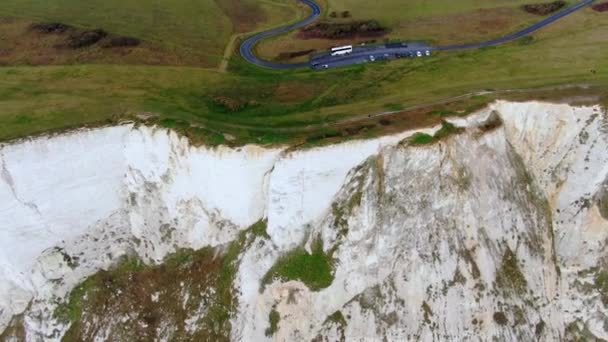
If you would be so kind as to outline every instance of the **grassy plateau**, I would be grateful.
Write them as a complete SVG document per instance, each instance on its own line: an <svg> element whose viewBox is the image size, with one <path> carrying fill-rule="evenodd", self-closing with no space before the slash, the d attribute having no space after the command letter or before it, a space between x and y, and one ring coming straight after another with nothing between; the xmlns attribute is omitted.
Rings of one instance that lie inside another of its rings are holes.
<svg viewBox="0 0 608 342"><path fill-rule="evenodd" d="M27 22L60 21L82 30L99 26L110 33L138 37L143 47L106 52L95 46L77 51L77 56L62 63L27 63L27 50L21 59L4 61L0 69L0 141L74 127L110 124L126 120L140 120L176 129L200 143L212 144L273 143L302 143L353 137L367 137L402 129L440 123L444 113L465 114L495 98L564 98L582 94L595 96L593 101L604 101L608 79L608 42L605 38L608 22L606 15L587 8L544 29L530 38L498 47L462 52L439 53L429 58L407 59L327 71L274 71L257 68L246 63L235 53L227 54L229 61L226 73L216 68L232 35L253 31L291 21L306 12L291 1L249 0L257 19L241 23L242 9L227 0L189 3L191 1L96 1L84 3L71 0L49 2L30 0L8 0L0 10L4 24L13 27L15 32L0 31L0 51L10 50L14 45L13 37L26 36L28 43L46 38L29 31ZM520 1L501 1L481 6L470 0L458 0L459 6L426 1L415 6L401 18L391 1L382 0L374 12L365 12L365 2L322 2L324 9L349 10L354 18L359 12L384 22L393 30L398 29L389 17L405 21L505 8L512 10L517 20L528 21L531 15L519 9ZM157 65L139 65L129 57L142 48L162 54L174 50L172 57ZM437 24L429 38L455 31ZM193 54L203 56L199 64L185 65ZM43 53L63 53L63 49L51 48ZM128 10L137 12L130 16L123 15ZM231 49L238 48L239 35ZM382 112L394 112L390 115L375 116ZM291 14L285 18L276 13Z"/></svg>

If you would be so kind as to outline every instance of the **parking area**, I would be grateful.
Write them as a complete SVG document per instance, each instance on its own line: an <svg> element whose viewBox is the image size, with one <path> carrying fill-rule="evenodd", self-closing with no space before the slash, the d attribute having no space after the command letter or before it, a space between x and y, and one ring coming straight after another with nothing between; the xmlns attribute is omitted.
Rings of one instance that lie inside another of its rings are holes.
<svg viewBox="0 0 608 342"><path fill-rule="evenodd" d="M433 52L433 47L419 42L400 42L376 46L360 46L352 47L352 51L348 54L334 55L330 52L325 53L313 56L310 61L310 67L315 70L321 70L334 68L357 64L404 58L421 58L431 56Z"/></svg>

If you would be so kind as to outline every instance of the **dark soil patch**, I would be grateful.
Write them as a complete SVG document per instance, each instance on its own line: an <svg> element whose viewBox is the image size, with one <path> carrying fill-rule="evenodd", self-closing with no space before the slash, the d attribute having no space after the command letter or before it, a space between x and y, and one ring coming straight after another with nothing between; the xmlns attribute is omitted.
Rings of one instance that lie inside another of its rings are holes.
<svg viewBox="0 0 608 342"><path fill-rule="evenodd" d="M506 316L503 312L495 312L493 315L493 317L494 321L500 325L506 325L508 322L508 320Z"/></svg>
<svg viewBox="0 0 608 342"><path fill-rule="evenodd" d="M315 49L310 49L306 50L297 51L289 52L282 52L278 55L277 59L280 60L287 60L299 57L308 55L316 51Z"/></svg>
<svg viewBox="0 0 608 342"><path fill-rule="evenodd" d="M608 11L608 2L606 2L592 6L592 9L598 12L603 12Z"/></svg>
<svg viewBox="0 0 608 342"><path fill-rule="evenodd" d="M113 37L104 41L100 44L103 48L126 47L133 47L137 46L141 44L140 40L136 38L130 37L118 36L120 37Z"/></svg>
<svg viewBox="0 0 608 342"><path fill-rule="evenodd" d="M66 24L54 22L55 23L36 23L31 25L31 28L36 31L40 33L48 34L57 33L63 33L73 28L71 26Z"/></svg>
<svg viewBox="0 0 608 342"><path fill-rule="evenodd" d="M76 49L87 47L95 44L108 35L107 32L101 29L94 29L96 30L84 31L74 34L69 37L67 45L69 48Z"/></svg>
<svg viewBox="0 0 608 342"><path fill-rule="evenodd" d="M384 118L379 120L379 124L383 126L388 126L392 124L392 122L388 119L384 119Z"/></svg>
<svg viewBox="0 0 608 342"><path fill-rule="evenodd" d="M298 35L300 39L312 39L316 38L327 39L344 39L358 37L374 37L384 35L388 33L388 29L380 25L380 23L375 20L369 20L365 21L354 21L343 23L322 22L311 25L301 30Z"/></svg>
<svg viewBox="0 0 608 342"><path fill-rule="evenodd" d="M502 259L501 268L497 271L496 278L496 286L505 289L510 289L519 294L524 294L527 288L527 281L519 267L519 262L515 253L511 249L507 247L506 251Z"/></svg>
<svg viewBox="0 0 608 342"><path fill-rule="evenodd" d="M561 0L551 2L547 3L529 4L523 6L524 10L529 13L542 16L550 14L555 12L561 9L566 6L566 2Z"/></svg>
<svg viewBox="0 0 608 342"><path fill-rule="evenodd" d="M493 111L487 119L487 120L480 125L479 128L482 132L487 132L492 131L502 126L503 122L499 115L496 111Z"/></svg>

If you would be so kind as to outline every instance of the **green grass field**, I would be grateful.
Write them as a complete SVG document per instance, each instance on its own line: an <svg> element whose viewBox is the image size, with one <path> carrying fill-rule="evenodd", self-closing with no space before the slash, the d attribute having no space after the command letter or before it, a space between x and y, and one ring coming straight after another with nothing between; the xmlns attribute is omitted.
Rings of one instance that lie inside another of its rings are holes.
<svg viewBox="0 0 608 342"><path fill-rule="evenodd" d="M361 0L327 0L329 11L350 11L354 17L371 17L383 21L397 23L405 19L415 19L448 15L458 14L480 10L484 10L498 8L511 8L520 6L531 2L524 0L492 0L488 1L470 0L440 1L418 0L409 0L405 1L393 0L384 0L380 2L376 2Z"/></svg>
<svg viewBox="0 0 608 342"><path fill-rule="evenodd" d="M326 9L323 20L331 22L347 22L353 20L376 20L389 31L386 35L375 37L357 37L337 40L319 39L302 39L296 32L263 42L258 48L258 53L268 59L275 59L282 52L289 52L313 49L320 51L336 46L347 44L375 41L380 42L387 40L412 41L424 40L439 45L458 44L486 40L502 36L538 21L539 17L525 12L521 7L530 0L502 0L490 1L458 0L445 2L422 0L401 1L393 0L383 0L379 2L356 0L326 0L324 4ZM351 14L349 18L340 18L345 10ZM329 14L333 12L337 13L337 18L332 18ZM290 60L299 63L303 58Z"/></svg>
<svg viewBox="0 0 608 342"><path fill-rule="evenodd" d="M0 17L20 18L26 20L44 22L61 22L85 29L101 28L115 34L135 37L152 44L158 49L162 49L165 54L172 53L178 65L181 59L201 61L197 65L212 67L218 66L228 42L232 34L248 32L277 25L294 16L294 10L284 6L284 1L230 0L153 0L90 0L86 1L64 0L5 0L0 7Z"/></svg>
<svg viewBox="0 0 608 342"><path fill-rule="evenodd" d="M401 60L320 72L307 70L283 72L263 70L247 64L238 57L232 57L228 73L203 68L106 65L24 66L0 66L0 141L28 135L86 125L98 125L145 116L152 116L151 122L178 129L195 140L211 144L226 143L239 144L248 142L271 143L310 141L347 135L369 136L389 131L399 124L401 128L440 122L441 118L409 113L394 115L381 124L365 121L367 114L407 108L469 93L486 90L499 91L494 95L475 97L462 105L464 110L495 97L514 96L499 92L503 90L581 84L592 86L585 93L605 94L608 89L608 61L605 57L608 46L605 36L608 26L605 14L586 9L536 34L531 41L522 41L494 48L471 51L438 54L430 58ZM551 96L569 96L569 90L542 93ZM361 129L350 130L342 126L351 121ZM226 136L233 136L235 141L227 141Z"/></svg>

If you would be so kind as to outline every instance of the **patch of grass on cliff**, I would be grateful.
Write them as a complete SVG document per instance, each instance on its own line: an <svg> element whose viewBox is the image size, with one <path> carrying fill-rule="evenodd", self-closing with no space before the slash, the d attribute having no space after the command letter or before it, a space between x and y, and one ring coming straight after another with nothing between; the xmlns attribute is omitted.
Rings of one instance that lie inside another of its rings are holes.
<svg viewBox="0 0 608 342"><path fill-rule="evenodd" d="M600 271L598 271L596 275L594 280L596 289L597 289L601 296L603 304L608 307L608 271L604 270Z"/></svg>
<svg viewBox="0 0 608 342"><path fill-rule="evenodd" d="M345 327L347 324L347 322L344 316L341 311L337 311L335 312L326 318L325 322L332 322L338 325L339 326Z"/></svg>
<svg viewBox="0 0 608 342"><path fill-rule="evenodd" d="M501 266L497 271L496 276L496 283L498 287L505 289L509 289L520 295L525 294L527 287L527 281L520 269L517 257L511 249L507 247L502 259Z"/></svg>
<svg viewBox="0 0 608 342"><path fill-rule="evenodd" d="M249 231L255 236L261 237L266 239L270 239L270 237L268 233L267 232L267 220L261 220L252 225L249 229Z"/></svg>
<svg viewBox="0 0 608 342"><path fill-rule="evenodd" d="M163 325L167 324L175 327L170 339L181 340L201 340L228 341L231 329L230 319L236 311L237 303L233 287L234 280L238 269L238 258L251 241L253 236L263 236L265 229L265 221L260 221L241 233L223 252L210 248L205 248L196 251L183 249L167 256L161 265L146 265L134 257L127 258L107 271L101 271L85 280L70 293L67 303L60 305L55 312L55 317L61 321L73 323L65 335L65 340L92 340L97 330L110 329L116 338L126 340L156 340ZM187 331L185 323L188 318L198 315L201 305L205 306L207 312L197 320L195 332ZM111 317L129 317L126 321L114 321Z"/></svg>
<svg viewBox="0 0 608 342"><path fill-rule="evenodd" d="M451 123L444 121L441 128L432 136L428 134L419 132L414 134L409 140L410 144L414 146L419 145L426 145L434 143L451 135L462 133L463 129L457 127Z"/></svg>
<svg viewBox="0 0 608 342"><path fill-rule="evenodd" d="M280 319L280 315L278 311L274 308L273 308L269 314L269 326L265 331L265 335L268 337L272 336L278 329L278 327Z"/></svg>
<svg viewBox="0 0 608 342"><path fill-rule="evenodd" d="M312 254L308 253L302 246L281 257L271 268L267 273L262 280L262 286L269 284L276 279L280 279L283 281L297 280L303 282L311 291L316 291L330 286L334 279L332 262L330 256L323 252L321 241L313 246Z"/></svg>
<svg viewBox="0 0 608 342"><path fill-rule="evenodd" d="M425 133L417 132L411 137L410 144L413 145L424 145L433 143L435 140L433 136Z"/></svg>
<svg viewBox="0 0 608 342"><path fill-rule="evenodd" d="M95 276L87 278L86 280L72 290L68 298L68 301L58 306L54 312L55 318L63 322L76 322L81 319L83 312L83 307L85 303L85 296L94 295L100 290L98 288L102 285L103 281L102 277L108 275L108 278L104 278L105 280L112 279L111 274L129 274L143 270L143 264L138 258L128 257L121 262L110 271L102 271L101 276Z"/></svg>

